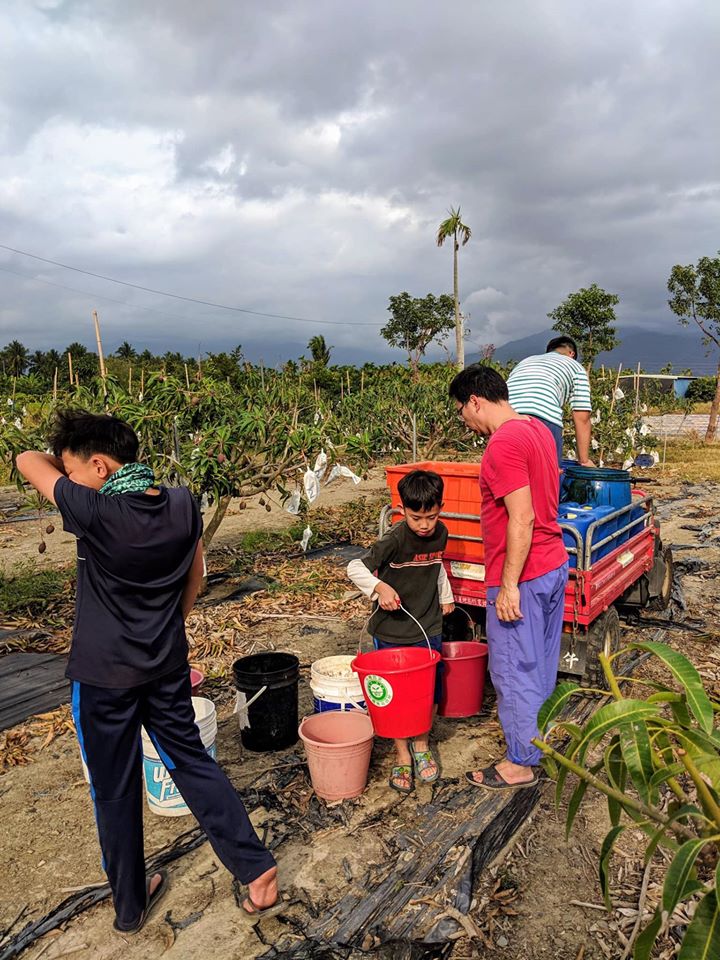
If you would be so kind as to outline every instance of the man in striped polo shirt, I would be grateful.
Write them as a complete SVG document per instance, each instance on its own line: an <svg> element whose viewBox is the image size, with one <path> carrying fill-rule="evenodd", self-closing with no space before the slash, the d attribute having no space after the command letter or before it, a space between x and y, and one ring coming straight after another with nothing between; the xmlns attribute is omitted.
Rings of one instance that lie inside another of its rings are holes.
<svg viewBox="0 0 720 960"><path fill-rule="evenodd" d="M510 404L517 413L533 416L547 426L555 440L559 462L562 457L563 409L567 403L571 406L575 429L578 461L584 466L595 466L590 458L591 422L592 407L588 375L576 358L578 354L576 342L567 336L559 336L548 343L545 354L527 357L514 368L507 381Z"/></svg>

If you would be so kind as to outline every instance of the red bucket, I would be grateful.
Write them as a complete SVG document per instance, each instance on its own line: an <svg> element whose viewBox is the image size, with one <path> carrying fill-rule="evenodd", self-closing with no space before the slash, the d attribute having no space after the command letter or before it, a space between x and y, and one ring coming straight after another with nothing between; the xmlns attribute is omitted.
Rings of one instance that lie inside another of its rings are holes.
<svg viewBox="0 0 720 960"><path fill-rule="evenodd" d="M376 735L389 738L403 738L419 736L430 730L432 723L435 677L436 667L441 658L437 651L418 647L397 647L365 653L359 653L351 663L351 667L358 675L365 693L365 700Z"/></svg>
<svg viewBox="0 0 720 960"><path fill-rule="evenodd" d="M488 648L486 643L467 641L452 641L441 644L444 666L442 699L439 708L439 714L444 717L457 718L471 717L481 712L488 659Z"/></svg>

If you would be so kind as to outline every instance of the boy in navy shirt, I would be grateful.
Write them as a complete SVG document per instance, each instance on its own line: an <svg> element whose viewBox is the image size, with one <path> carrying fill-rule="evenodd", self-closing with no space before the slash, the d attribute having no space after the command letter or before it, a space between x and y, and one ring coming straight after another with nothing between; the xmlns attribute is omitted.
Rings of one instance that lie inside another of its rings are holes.
<svg viewBox="0 0 720 960"><path fill-rule="evenodd" d="M242 909L256 917L273 907L278 898L275 860L257 837L239 796L202 744L194 719L184 621L193 606L203 574L202 521L196 504L188 489L155 486L151 469L137 462L138 440L129 425L113 417L70 411L59 414L50 443L53 453L25 452L17 456L17 468L26 480L59 508L65 530L79 538L76 615L67 673L72 682L72 708L82 753L88 768L104 866L110 883L116 912L115 929L125 934L138 932L169 883L163 870L146 879L143 846L143 802L140 729L143 725L181 793L224 865L250 889Z"/></svg>

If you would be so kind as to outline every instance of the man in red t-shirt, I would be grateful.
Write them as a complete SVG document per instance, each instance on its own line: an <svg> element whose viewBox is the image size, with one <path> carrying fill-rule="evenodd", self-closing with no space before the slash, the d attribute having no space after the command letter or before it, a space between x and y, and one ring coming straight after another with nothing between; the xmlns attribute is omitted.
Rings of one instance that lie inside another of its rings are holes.
<svg viewBox="0 0 720 960"><path fill-rule="evenodd" d="M470 430L490 437L481 464L482 527L485 553L489 666L498 701L498 712L507 746L507 758L483 770L467 772L466 777L471 784L492 790L528 787L537 782L536 766L542 754L530 741L537 736L537 714L555 687L559 658L568 558L557 521L559 484L555 442L549 429L536 419L517 414L509 404L507 385L498 372L486 365L475 364L458 373L448 388L459 415Z"/></svg>

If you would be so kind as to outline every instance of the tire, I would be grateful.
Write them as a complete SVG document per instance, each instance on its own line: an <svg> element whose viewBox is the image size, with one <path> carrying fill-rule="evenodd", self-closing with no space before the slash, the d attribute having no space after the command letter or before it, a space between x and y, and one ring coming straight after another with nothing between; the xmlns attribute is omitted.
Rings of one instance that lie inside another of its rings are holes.
<svg viewBox="0 0 720 960"><path fill-rule="evenodd" d="M660 594L649 601L648 606L648 610L661 611L667 609L671 601L674 576L674 562L671 548L667 546L654 561L656 565L661 559L665 566L665 569Z"/></svg>
<svg viewBox="0 0 720 960"><path fill-rule="evenodd" d="M617 652L621 645L621 634L620 621L617 609L612 605L592 624L587 634L586 668L583 680L583 685L605 689L609 688L601 665L598 658L600 653L610 655Z"/></svg>

